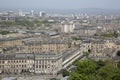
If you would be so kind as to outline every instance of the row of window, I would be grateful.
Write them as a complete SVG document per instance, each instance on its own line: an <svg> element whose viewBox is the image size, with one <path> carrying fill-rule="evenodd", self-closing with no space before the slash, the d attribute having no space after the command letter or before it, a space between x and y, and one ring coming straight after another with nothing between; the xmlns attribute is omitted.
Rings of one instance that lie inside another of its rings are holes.
<svg viewBox="0 0 120 80"><path fill-rule="evenodd" d="M7 65L3 66L5 65L0 65L0 68L16 68L21 67L22 68L26 68L26 65Z"/></svg>
<svg viewBox="0 0 120 80"><path fill-rule="evenodd" d="M42 50L46 49L44 50L51 49L51 50L58 49L62 49L67 48L65 46L63 47L58 47L46 48L35 48L31 47L33 48L29 47L28 50L30 50L37 49Z"/></svg>
<svg viewBox="0 0 120 80"><path fill-rule="evenodd" d="M36 68L47 68L47 65L36 65Z"/></svg>
<svg viewBox="0 0 120 80"><path fill-rule="evenodd" d="M50 65L36 65L35 68L50 68ZM51 65L51 68L55 68L55 65Z"/></svg>
<svg viewBox="0 0 120 80"><path fill-rule="evenodd" d="M0 61L0 64L4 64L5 62L10 63L26 63L28 61L24 60L10 60L6 61L2 60L4 61Z"/></svg>
<svg viewBox="0 0 120 80"><path fill-rule="evenodd" d="M36 61L36 64L46 64L52 62L50 63L55 63L57 61L52 61L48 60L50 61Z"/></svg>

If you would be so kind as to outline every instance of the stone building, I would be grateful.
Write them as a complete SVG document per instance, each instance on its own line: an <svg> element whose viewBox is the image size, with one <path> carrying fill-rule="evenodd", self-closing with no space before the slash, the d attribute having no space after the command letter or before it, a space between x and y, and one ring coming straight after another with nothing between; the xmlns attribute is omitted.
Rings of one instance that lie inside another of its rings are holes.
<svg viewBox="0 0 120 80"><path fill-rule="evenodd" d="M56 41L47 41L49 42L45 41L41 41L43 42L30 42L24 43L24 48L26 53L39 53L43 52L41 53L50 52L63 52L70 49L71 47L71 45L69 43Z"/></svg>
<svg viewBox="0 0 120 80"><path fill-rule="evenodd" d="M56 73L62 69L62 55L60 54L54 54L50 53L42 54L44 53L34 54L20 53L18 54L12 54L8 55L0 54L0 73L6 73L10 74L11 73L16 74L29 73L44 74L58 74Z"/></svg>
<svg viewBox="0 0 120 80"><path fill-rule="evenodd" d="M35 58L34 67L34 71L35 73L44 74L58 74L56 73L62 69L62 55L61 54L57 54L47 53L45 54L35 54Z"/></svg>
<svg viewBox="0 0 120 80"><path fill-rule="evenodd" d="M106 56L111 57L115 56L116 51L119 49L119 45L115 45L117 44L110 40L84 40L84 42L83 40L81 45L82 47L84 52L86 52L90 51L91 53L91 55L96 56Z"/></svg>
<svg viewBox="0 0 120 80"><path fill-rule="evenodd" d="M1 54L0 57L0 72L3 73L15 73L19 74L23 72L28 72L32 64L33 66L34 62L34 58L33 54L19 54L5 55Z"/></svg>

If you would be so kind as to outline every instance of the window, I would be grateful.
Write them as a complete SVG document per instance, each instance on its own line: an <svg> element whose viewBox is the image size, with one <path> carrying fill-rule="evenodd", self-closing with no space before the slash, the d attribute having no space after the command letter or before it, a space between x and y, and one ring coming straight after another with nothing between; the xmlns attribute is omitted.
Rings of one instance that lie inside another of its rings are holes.
<svg viewBox="0 0 120 80"><path fill-rule="evenodd" d="M54 61L51 62L54 63Z"/></svg>
<svg viewBox="0 0 120 80"><path fill-rule="evenodd" d="M36 68L38 68L38 65L36 65Z"/></svg>
<svg viewBox="0 0 120 80"><path fill-rule="evenodd" d="M42 61L42 64L44 64L44 61Z"/></svg>
<svg viewBox="0 0 120 80"><path fill-rule="evenodd" d="M44 68L44 65L42 65L42 68Z"/></svg>
<svg viewBox="0 0 120 80"><path fill-rule="evenodd" d="M10 61L7 62L10 63Z"/></svg>
<svg viewBox="0 0 120 80"><path fill-rule="evenodd" d="M4 61L1 62L4 63Z"/></svg>
<svg viewBox="0 0 120 80"><path fill-rule="evenodd" d="M41 68L41 65L39 65L39 68Z"/></svg>
<svg viewBox="0 0 120 80"><path fill-rule="evenodd" d="M39 64L41 64L41 61L39 61Z"/></svg>
<svg viewBox="0 0 120 80"><path fill-rule="evenodd" d="M47 65L45 65L45 68L47 68Z"/></svg>

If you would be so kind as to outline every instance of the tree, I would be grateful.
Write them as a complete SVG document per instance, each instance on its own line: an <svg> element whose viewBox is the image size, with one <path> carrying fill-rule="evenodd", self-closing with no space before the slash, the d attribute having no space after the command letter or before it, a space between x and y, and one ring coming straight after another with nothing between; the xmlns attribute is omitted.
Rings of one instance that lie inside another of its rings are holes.
<svg viewBox="0 0 120 80"><path fill-rule="evenodd" d="M119 67L117 68L110 62L112 61L96 61L98 62L91 60L84 60L82 61L78 61L75 63L76 67L77 68L73 71L72 71L68 80L120 80L120 71Z"/></svg>
<svg viewBox="0 0 120 80"><path fill-rule="evenodd" d="M119 56L120 58L120 50L117 51L117 56Z"/></svg>
<svg viewBox="0 0 120 80"><path fill-rule="evenodd" d="M64 70L61 70L63 77L68 76L69 76L69 71L66 70L66 69L62 69Z"/></svg>
<svg viewBox="0 0 120 80"><path fill-rule="evenodd" d="M97 65L95 61L89 60L85 60L83 61L79 61L75 63L77 64L75 64L77 67L75 71L71 73L69 79L67 80L96 80L96 75L95 77Z"/></svg>
<svg viewBox="0 0 120 80"><path fill-rule="evenodd" d="M95 71L97 67L96 63L94 61L90 60L83 60L85 61L80 61L76 63L77 69L76 71L79 73L83 73L87 75L90 74L95 73Z"/></svg>
<svg viewBox="0 0 120 80"><path fill-rule="evenodd" d="M111 79L114 75L116 70L112 64L106 64L105 66L101 67L98 71L98 75L104 79L102 80L113 80Z"/></svg>
<svg viewBox="0 0 120 80"><path fill-rule="evenodd" d="M120 69L120 60L117 64L117 68Z"/></svg>
<svg viewBox="0 0 120 80"><path fill-rule="evenodd" d="M10 34L12 32L6 31L0 31L0 34L5 35Z"/></svg>
<svg viewBox="0 0 120 80"><path fill-rule="evenodd" d="M85 75L80 74L76 72L72 72L70 78L69 76L68 80L86 80L86 79Z"/></svg>
<svg viewBox="0 0 120 80"><path fill-rule="evenodd" d="M101 67L105 66L105 62L100 60L100 61L97 62L98 68L102 68Z"/></svg>
<svg viewBox="0 0 120 80"><path fill-rule="evenodd" d="M116 73L112 78L112 80L120 80L120 70L116 72Z"/></svg>
<svg viewBox="0 0 120 80"><path fill-rule="evenodd" d="M118 33L114 31L114 37L117 38L118 37Z"/></svg>

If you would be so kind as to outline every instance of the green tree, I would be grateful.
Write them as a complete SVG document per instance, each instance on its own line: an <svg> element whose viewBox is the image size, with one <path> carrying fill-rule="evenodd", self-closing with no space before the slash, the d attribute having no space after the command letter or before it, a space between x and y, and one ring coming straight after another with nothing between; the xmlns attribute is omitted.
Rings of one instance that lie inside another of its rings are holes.
<svg viewBox="0 0 120 80"><path fill-rule="evenodd" d="M69 76L69 71L66 70L66 69L62 69L64 70L61 70L63 77L68 76Z"/></svg>
<svg viewBox="0 0 120 80"><path fill-rule="evenodd" d="M120 50L117 51L117 56L120 56Z"/></svg>
<svg viewBox="0 0 120 80"><path fill-rule="evenodd" d="M98 75L104 79L102 80L112 80L112 78L114 75L116 70L112 64L106 64L105 66L101 67L98 71Z"/></svg>
<svg viewBox="0 0 120 80"><path fill-rule="evenodd" d="M113 75L112 80L120 80L120 70L118 70L114 76Z"/></svg>
<svg viewBox="0 0 120 80"><path fill-rule="evenodd" d="M68 80L86 80L87 79L85 75L80 74L76 72L72 72L70 78L69 76Z"/></svg>
<svg viewBox="0 0 120 80"><path fill-rule="evenodd" d="M117 64L117 68L120 69L120 60Z"/></svg>
<svg viewBox="0 0 120 80"><path fill-rule="evenodd" d="M100 60L97 62L95 63L99 66L97 67L100 68L104 66L105 66L105 62L101 60Z"/></svg>
<svg viewBox="0 0 120 80"><path fill-rule="evenodd" d="M76 71L79 73L83 73L87 75L90 74L97 72L96 71L97 66L95 62L91 60L86 60L82 61L79 61L76 63L77 69Z"/></svg>
<svg viewBox="0 0 120 80"><path fill-rule="evenodd" d="M12 32L6 31L0 31L0 34L5 35L10 34Z"/></svg>
<svg viewBox="0 0 120 80"><path fill-rule="evenodd" d="M118 37L118 33L114 31L114 37L117 38Z"/></svg>
<svg viewBox="0 0 120 80"><path fill-rule="evenodd" d="M96 62L92 60L85 60L81 61L78 61L74 64L76 65L76 69L71 73L69 79L67 80L120 80L120 71L119 67L117 68L112 64L114 63L110 61L112 60L108 61L98 61Z"/></svg>

